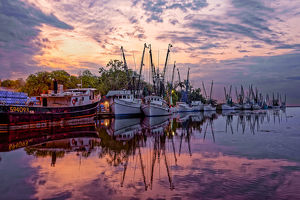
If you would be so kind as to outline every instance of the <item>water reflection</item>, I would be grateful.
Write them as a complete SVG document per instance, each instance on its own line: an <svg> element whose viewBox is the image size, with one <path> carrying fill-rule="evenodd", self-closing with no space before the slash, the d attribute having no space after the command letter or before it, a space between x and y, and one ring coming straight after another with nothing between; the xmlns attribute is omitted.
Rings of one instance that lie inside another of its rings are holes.
<svg viewBox="0 0 300 200"><path fill-rule="evenodd" d="M298 150L299 136L294 132L298 127L288 129L284 134L280 132L290 126L286 111L272 111L230 112L217 113L215 112L181 113L171 116L145 118L117 119L84 119L80 121L62 121L41 125L27 125L19 127L10 127L5 134L1 134L0 151L6 151L13 152L17 149L24 147L25 157L36 157L27 164L37 170L32 174L27 174L26 177L35 189L30 194L30 198L97 198L101 194L104 199L128 199L135 197L144 199L151 198L189 198L193 199L206 198L238 199L243 198L281 198L300 197L298 190L300 173ZM9 154L0 153L0 169L5 171L10 167ZM0 191L8 198L13 198L15 194L5 191L0 185Z"/></svg>

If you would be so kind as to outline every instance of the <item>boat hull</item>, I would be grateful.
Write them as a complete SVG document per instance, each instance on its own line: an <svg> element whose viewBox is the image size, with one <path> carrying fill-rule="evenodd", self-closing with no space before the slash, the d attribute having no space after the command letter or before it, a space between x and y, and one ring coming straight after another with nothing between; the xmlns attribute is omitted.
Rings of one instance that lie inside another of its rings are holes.
<svg viewBox="0 0 300 200"><path fill-rule="evenodd" d="M255 104L253 105L252 106L252 110L260 110L261 108L259 105Z"/></svg>
<svg viewBox="0 0 300 200"><path fill-rule="evenodd" d="M192 112L193 111L192 107L191 107L187 104L178 104L177 106L178 112Z"/></svg>
<svg viewBox="0 0 300 200"><path fill-rule="evenodd" d="M97 111L98 102L90 104L81 106L65 107L45 107L23 106L0 106L0 116L1 124L5 124L14 125L24 124L39 121L59 121L63 119L65 120L72 119L91 117L95 116Z"/></svg>
<svg viewBox="0 0 300 200"><path fill-rule="evenodd" d="M194 112L199 111L203 111L204 109L204 105L199 105L195 106L192 106L192 111Z"/></svg>
<svg viewBox="0 0 300 200"><path fill-rule="evenodd" d="M111 106L112 108L112 112L113 112L115 116L125 116L136 115L140 115L141 113L141 104L136 102L129 102L116 99L115 99Z"/></svg>
<svg viewBox="0 0 300 200"><path fill-rule="evenodd" d="M149 117L156 116L165 116L170 115L172 114L170 110L171 109L167 107L163 107L159 105L151 104L144 104L143 106L142 104L142 109L144 114Z"/></svg>
<svg viewBox="0 0 300 200"><path fill-rule="evenodd" d="M251 105L249 104L244 104L242 107L243 110L251 110Z"/></svg>
<svg viewBox="0 0 300 200"><path fill-rule="evenodd" d="M204 111L216 111L216 107L214 107L210 105L204 105Z"/></svg>
<svg viewBox="0 0 300 200"><path fill-rule="evenodd" d="M223 104L222 106L222 110L235 110L235 107L234 106L226 105L228 104Z"/></svg>

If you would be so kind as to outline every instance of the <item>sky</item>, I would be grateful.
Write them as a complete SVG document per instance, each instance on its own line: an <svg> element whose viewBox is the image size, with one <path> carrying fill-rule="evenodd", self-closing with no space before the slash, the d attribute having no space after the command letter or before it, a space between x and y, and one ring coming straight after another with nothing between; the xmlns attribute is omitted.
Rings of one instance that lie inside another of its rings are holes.
<svg viewBox="0 0 300 200"><path fill-rule="evenodd" d="M194 87L202 87L202 80L208 91L212 80L214 81L213 97L222 101L224 97L224 86L247 87L251 84L265 94L279 93L287 95L287 104L292 105L300 105L300 25L300 1L290 0L172 0L110 0L0 0L0 79L8 79L26 78L29 74L41 71L48 71L62 69L67 71L71 74L77 75L83 70L88 69L97 75L99 66L105 66L111 58L122 60L120 46L124 47L126 58L130 68L138 70L144 43L151 44L155 63L162 71L168 45L172 44L167 70L167 79L171 80L172 68L175 60L181 75L181 79L186 79L188 66L191 70L190 75L191 82ZM144 72L144 78L149 81L149 54L146 50ZM175 81L179 79L175 73Z"/></svg>

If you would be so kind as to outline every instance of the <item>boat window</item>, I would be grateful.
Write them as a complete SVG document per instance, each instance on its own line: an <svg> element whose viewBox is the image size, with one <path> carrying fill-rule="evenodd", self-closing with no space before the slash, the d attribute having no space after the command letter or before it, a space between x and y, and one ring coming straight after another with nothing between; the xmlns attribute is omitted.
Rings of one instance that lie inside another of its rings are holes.
<svg viewBox="0 0 300 200"><path fill-rule="evenodd" d="M84 101L84 97L82 97L82 101Z"/></svg>

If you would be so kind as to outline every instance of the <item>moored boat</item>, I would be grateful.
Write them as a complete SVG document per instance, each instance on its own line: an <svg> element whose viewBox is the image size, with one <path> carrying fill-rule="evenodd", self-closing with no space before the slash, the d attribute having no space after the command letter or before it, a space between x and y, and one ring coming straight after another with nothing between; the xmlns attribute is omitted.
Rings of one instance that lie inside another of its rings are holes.
<svg viewBox="0 0 300 200"><path fill-rule="evenodd" d="M195 111L193 112L198 111L203 111L204 110L204 106L202 102L200 101L192 101L191 106L192 107L192 111Z"/></svg>
<svg viewBox="0 0 300 200"><path fill-rule="evenodd" d="M111 92L110 90L106 96L108 98L109 98L111 108L114 115L118 117L119 116L141 115L141 100L139 99L134 98L134 95L128 90L112 90Z"/></svg>
<svg viewBox="0 0 300 200"><path fill-rule="evenodd" d="M216 111L216 107L212 106L212 104L205 104L204 107L204 111Z"/></svg>
<svg viewBox="0 0 300 200"><path fill-rule="evenodd" d="M35 121L55 121L63 119L81 118L95 116L96 114L98 103L98 99L94 96L95 89L91 88L81 88L77 89L57 92L57 90L52 91L48 94L44 94L36 98L40 99L40 105L35 105L31 106L27 105L22 106L18 105L0 105L0 118L3 124L8 124L13 125L24 124L29 123Z"/></svg>
<svg viewBox="0 0 300 200"><path fill-rule="evenodd" d="M146 98L145 96L144 102L142 105L142 109L144 114L147 116L164 116L172 114L172 113L169 106L167 105L166 101L164 101L162 97L156 96L147 96Z"/></svg>
<svg viewBox="0 0 300 200"><path fill-rule="evenodd" d="M235 110L236 108L237 107L226 104L222 104L221 108L223 109L221 110Z"/></svg>
<svg viewBox="0 0 300 200"><path fill-rule="evenodd" d="M177 109L177 111L180 112L192 112L193 111L192 107L187 104L188 103L182 102L178 102L176 103Z"/></svg>

